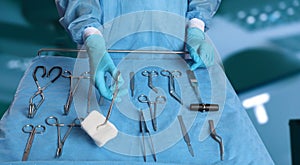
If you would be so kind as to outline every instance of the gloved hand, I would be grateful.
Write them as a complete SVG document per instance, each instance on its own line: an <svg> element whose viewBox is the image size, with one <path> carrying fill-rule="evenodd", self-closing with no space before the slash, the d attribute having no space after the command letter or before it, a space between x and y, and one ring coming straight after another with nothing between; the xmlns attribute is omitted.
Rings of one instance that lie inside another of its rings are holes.
<svg viewBox="0 0 300 165"><path fill-rule="evenodd" d="M194 70L200 67L208 67L214 64L214 49L212 45L206 40L205 39L205 35L203 31L197 28L193 27L187 29L187 41L186 41L188 52L189 50L190 55L194 62L195 63L190 66L191 70Z"/></svg>
<svg viewBox="0 0 300 165"><path fill-rule="evenodd" d="M106 50L104 38L101 35L97 34L93 34L89 36L88 36L85 41L85 45L89 56L90 68L91 75L94 75L94 79L95 85L98 89L101 95L106 98L110 100L113 98L113 93L115 90L115 84L110 87L107 86L105 82L105 73L107 72L115 79L113 80L117 80L117 70L110 56ZM123 79L120 77L118 80L118 88L124 83Z"/></svg>

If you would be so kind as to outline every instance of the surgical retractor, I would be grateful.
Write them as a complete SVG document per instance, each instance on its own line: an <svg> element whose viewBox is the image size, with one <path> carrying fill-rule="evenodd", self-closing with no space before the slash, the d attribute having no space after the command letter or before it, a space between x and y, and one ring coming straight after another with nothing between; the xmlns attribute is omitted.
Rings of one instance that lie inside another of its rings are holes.
<svg viewBox="0 0 300 165"><path fill-rule="evenodd" d="M208 120L210 129L210 134L213 139L218 142L220 150L220 159L223 160L224 151L222 138L218 135L217 135L214 127L214 123L213 120Z"/></svg>

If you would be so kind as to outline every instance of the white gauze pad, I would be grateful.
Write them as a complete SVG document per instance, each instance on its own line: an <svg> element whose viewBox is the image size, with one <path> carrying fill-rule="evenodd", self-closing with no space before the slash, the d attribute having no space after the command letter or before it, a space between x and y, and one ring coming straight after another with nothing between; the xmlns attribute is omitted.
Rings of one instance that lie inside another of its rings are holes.
<svg viewBox="0 0 300 165"><path fill-rule="evenodd" d="M101 147L107 143L110 140L116 137L118 133L118 131L117 129L111 122L107 121L107 123L103 125L100 125L104 123L105 119L105 117L97 111L93 110L81 123L81 126L85 131L94 141L97 145L97 146Z"/></svg>

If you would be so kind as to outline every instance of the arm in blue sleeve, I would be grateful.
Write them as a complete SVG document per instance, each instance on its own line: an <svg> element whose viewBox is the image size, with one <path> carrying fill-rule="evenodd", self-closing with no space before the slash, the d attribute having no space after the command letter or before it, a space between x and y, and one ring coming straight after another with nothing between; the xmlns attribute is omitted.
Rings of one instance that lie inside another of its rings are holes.
<svg viewBox="0 0 300 165"><path fill-rule="evenodd" d="M56 4L58 11L59 14L61 18L59 20L61 24L70 34L72 38L75 42L79 44L83 44L83 32L85 28L90 27L94 27L98 29L102 28L101 27L101 23L102 11L99 0L56 0Z"/></svg>
<svg viewBox="0 0 300 165"><path fill-rule="evenodd" d="M201 20L205 23L205 29L207 29L211 19L217 11L221 2L221 0L188 0L188 9L186 17L190 20L194 18L197 18Z"/></svg>

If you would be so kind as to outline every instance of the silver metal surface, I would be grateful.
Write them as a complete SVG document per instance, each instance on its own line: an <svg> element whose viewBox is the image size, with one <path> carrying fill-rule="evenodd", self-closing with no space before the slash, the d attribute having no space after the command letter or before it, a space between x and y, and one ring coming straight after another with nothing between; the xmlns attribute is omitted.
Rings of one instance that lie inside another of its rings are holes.
<svg viewBox="0 0 300 165"><path fill-rule="evenodd" d="M22 128L22 130L24 133L29 133L29 138L28 138L26 146L23 154L22 161L27 161L29 156L30 152L33 142L35 135L36 134L43 134L41 133L45 132L46 128L45 126L41 125L34 126L30 124L26 125Z"/></svg>
<svg viewBox="0 0 300 165"><path fill-rule="evenodd" d="M147 103L147 104L149 108L151 119L152 124L154 132L155 131L157 131L157 121L156 117L157 109L157 104L164 104L166 101L166 97L164 96L157 96L155 100L156 101L150 101L148 97L147 96L142 94L138 97L138 101L142 103ZM152 111L152 105L151 107L152 103L154 106L154 111Z"/></svg>
<svg viewBox="0 0 300 165"><path fill-rule="evenodd" d="M59 122L58 118L54 116L47 117L45 121L47 125L52 126L56 126L57 128L57 147L55 157L60 157L62 154L62 150L65 142L67 138L70 134L73 127L81 127L80 120L79 118L74 119L73 122L67 125ZM61 132L60 127L64 127L62 126L67 126L69 127L62 140L61 139Z"/></svg>
<svg viewBox="0 0 300 165"><path fill-rule="evenodd" d="M175 78L176 78L180 77L182 73L180 71L176 70L172 71L167 70L163 70L159 73L163 76L168 77L169 84L168 82L169 90L169 92L171 96L181 104L183 105L183 103L179 95L176 93L175 88L175 80L174 82Z"/></svg>
<svg viewBox="0 0 300 165"><path fill-rule="evenodd" d="M193 156L194 158L194 153L190 140L190 138L186 129L183 119L181 115L178 115L177 117L179 121L181 129L182 134L185 142L187 145L189 151L192 157Z"/></svg>
<svg viewBox="0 0 300 165"><path fill-rule="evenodd" d="M150 54L189 54L188 52L184 51L180 51L162 50L106 50L110 53L133 53ZM59 48L43 48L39 50L37 55L39 56L44 52L88 52L84 49L77 49Z"/></svg>

